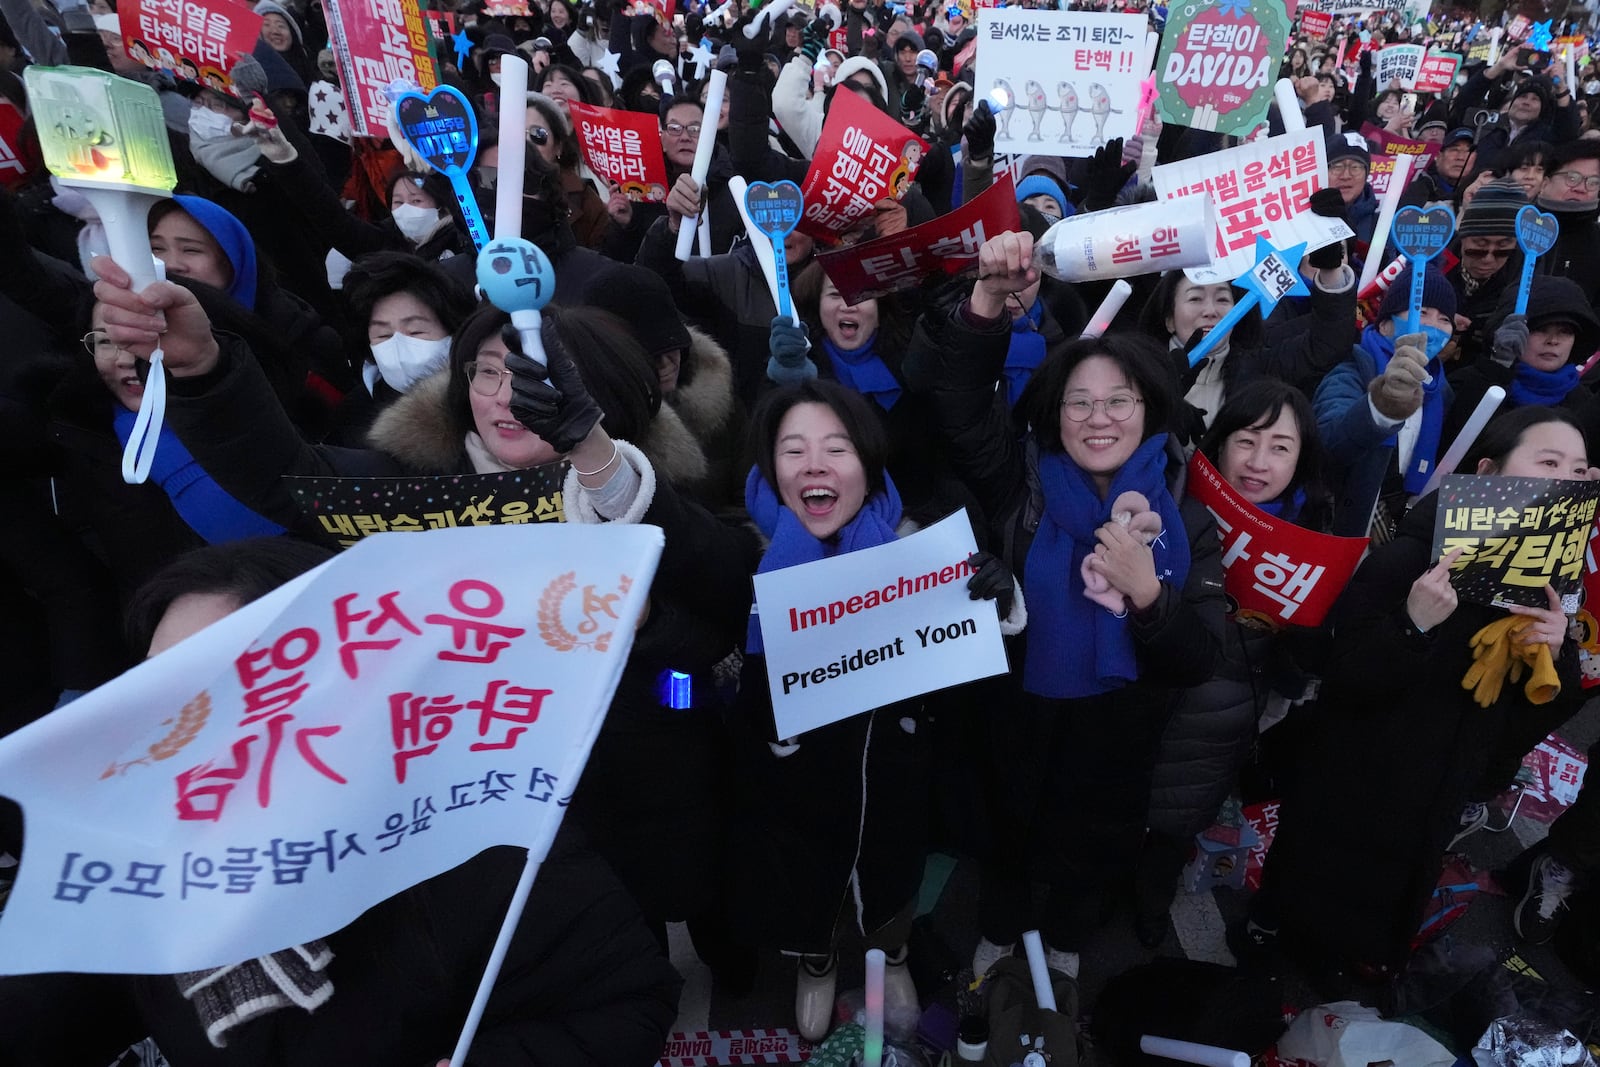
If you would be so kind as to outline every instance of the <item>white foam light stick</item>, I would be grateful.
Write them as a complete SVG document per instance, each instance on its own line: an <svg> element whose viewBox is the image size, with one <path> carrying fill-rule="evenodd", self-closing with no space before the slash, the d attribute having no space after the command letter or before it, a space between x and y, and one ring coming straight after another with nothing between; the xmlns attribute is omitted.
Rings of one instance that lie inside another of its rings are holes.
<svg viewBox="0 0 1600 1067"><path fill-rule="evenodd" d="M708 209L701 213L696 230L698 237L698 253L703 259L712 256L712 237L711 222Z"/></svg>
<svg viewBox="0 0 1600 1067"><path fill-rule="evenodd" d="M1394 157L1395 162L1394 169L1382 199L1373 237L1357 288L1358 292L1365 290L1376 277L1383 264L1383 257L1396 211L1409 179L1409 174L1414 157L1401 154Z"/></svg>
<svg viewBox="0 0 1600 1067"><path fill-rule="evenodd" d="M780 299L776 268L771 241L752 221L745 206L745 199L748 186L743 176L732 176L728 183L729 189L756 254L773 299L774 308L780 306ZM799 325L797 319L794 324Z"/></svg>
<svg viewBox="0 0 1600 1067"><path fill-rule="evenodd" d="M1576 99L1576 78L1575 69L1574 46L1569 43L1565 47L1565 57L1566 83L1564 87Z"/></svg>
<svg viewBox="0 0 1600 1067"><path fill-rule="evenodd" d="M884 987L886 963L885 953L880 949L869 949L865 957L865 1030L862 1061L863 1067L881 1067L884 1047Z"/></svg>
<svg viewBox="0 0 1600 1067"><path fill-rule="evenodd" d="M527 144L526 123L528 64L519 56L505 54L501 61L500 111L498 129L499 134L494 235L495 239L519 237L522 217L523 174L525 169Z"/></svg>
<svg viewBox="0 0 1600 1067"><path fill-rule="evenodd" d="M1479 402L1457 437L1436 464L1432 473L1420 493L1412 499L1412 503L1437 489L1442 478L1446 475L1452 473L1506 397L1506 391L1500 386L1496 385L1489 388Z"/></svg>
<svg viewBox="0 0 1600 1067"><path fill-rule="evenodd" d="M754 40L764 27L769 26L785 13L794 5L795 0L775 0L770 4L761 10L750 24L745 27L743 31L746 40Z"/></svg>
<svg viewBox="0 0 1600 1067"><path fill-rule="evenodd" d="M1058 1010L1048 970L1045 952L1039 930L1024 931L1022 937L1037 1002L1039 1009L1054 1012Z"/></svg>
<svg viewBox="0 0 1600 1067"><path fill-rule="evenodd" d="M691 169L691 176L703 194L713 152L716 133L727 83L727 71L714 70L710 76L701 129ZM675 254L679 261L688 261L692 251L698 214L693 220L686 218L681 221Z"/></svg>
<svg viewBox="0 0 1600 1067"><path fill-rule="evenodd" d="M1140 1050L1147 1054L1206 1067L1250 1067L1250 1058L1247 1054L1206 1045L1172 1039L1143 1035L1140 1042Z"/></svg>
<svg viewBox="0 0 1600 1067"><path fill-rule="evenodd" d="M1080 336L1084 338L1097 338L1103 335L1132 293L1131 285L1125 280L1119 278L1092 316Z"/></svg>
<svg viewBox="0 0 1600 1067"><path fill-rule="evenodd" d="M1289 134L1303 132L1306 127L1304 116L1291 78L1282 78L1275 83L1274 93L1279 109L1285 132Z"/></svg>

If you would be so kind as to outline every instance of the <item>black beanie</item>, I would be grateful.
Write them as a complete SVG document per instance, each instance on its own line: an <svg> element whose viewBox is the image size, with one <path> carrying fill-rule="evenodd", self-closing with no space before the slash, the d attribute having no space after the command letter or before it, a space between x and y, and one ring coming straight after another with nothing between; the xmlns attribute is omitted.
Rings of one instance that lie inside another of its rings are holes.
<svg viewBox="0 0 1600 1067"><path fill-rule="evenodd" d="M1520 208L1529 204L1529 200L1521 184L1513 179L1505 178L1487 183L1475 193L1470 203L1462 210L1456 232L1457 238L1471 236L1516 237L1515 220Z"/></svg>
<svg viewBox="0 0 1600 1067"><path fill-rule="evenodd" d="M1532 278L1526 312L1527 325L1532 331L1557 323L1566 323L1572 327L1576 335L1570 361L1582 362L1600 346L1600 325L1580 285L1569 278L1550 275L1539 275ZM1496 310L1497 316L1502 319L1514 311L1518 287L1514 284L1506 286Z"/></svg>

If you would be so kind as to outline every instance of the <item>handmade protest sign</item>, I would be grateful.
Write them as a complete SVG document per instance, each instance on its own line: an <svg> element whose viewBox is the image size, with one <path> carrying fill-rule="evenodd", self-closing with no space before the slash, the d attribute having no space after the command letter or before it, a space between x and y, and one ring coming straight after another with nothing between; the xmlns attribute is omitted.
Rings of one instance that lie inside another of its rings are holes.
<svg viewBox="0 0 1600 1067"><path fill-rule="evenodd" d="M868 215L882 199L899 200L909 188L928 149L928 143L852 92L835 95L810 166L801 187L807 213L798 228L804 233L831 241Z"/></svg>
<svg viewBox="0 0 1600 1067"><path fill-rule="evenodd" d="M1315 39L1326 37L1331 27L1333 15L1327 12L1302 10L1300 16L1300 30Z"/></svg>
<svg viewBox="0 0 1600 1067"><path fill-rule="evenodd" d="M620 525L440 530L426 537L373 537L73 703L0 741L0 780L27 820L27 852L0 924L0 974L52 971L161 974L226 965L328 935L376 903L500 843L525 846L535 861L548 849L624 666L663 543L659 528Z"/></svg>
<svg viewBox="0 0 1600 1067"><path fill-rule="evenodd" d="M352 133L358 136L386 137L385 120L391 105L385 89L397 79L414 83L426 94L438 85L437 68L431 52L431 37L416 0L326 0L324 5L332 48L348 105L348 118Z"/></svg>
<svg viewBox="0 0 1600 1067"><path fill-rule="evenodd" d="M1558 734L1552 733L1524 757L1515 780L1520 789L1506 791L1491 804L1499 810L1513 810L1517 817L1530 819L1548 825L1576 801L1587 775L1587 757ZM1582 681L1585 688L1600 682L1600 677L1592 678L1586 670ZM1580 649L1580 670L1583 666L1583 654Z"/></svg>
<svg viewBox="0 0 1600 1067"><path fill-rule="evenodd" d="M1449 475L1441 479L1431 558L1440 559L1459 548L1464 551L1451 570L1451 583L1460 599L1501 608L1513 604L1548 607L1545 585L1551 585L1563 600L1563 610L1572 615L1577 609L1585 551L1595 519L1600 482L1473 475Z"/></svg>
<svg viewBox="0 0 1600 1067"><path fill-rule="evenodd" d="M995 150L1002 153L1028 153L1061 156L1088 156L1111 139L1133 137L1140 84L1149 72L1144 67L1146 20L1142 15L1055 11L1018 8L985 9L978 25L976 92L998 105Z"/></svg>
<svg viewBox="0 0 1600 1067"><path fill-rule="evenodd" d="M581 153L589 168L613 190L622 192L631 201L663 202L670 187L661 145L659 124L654 115L589 105L574 101L568 105Z"/></svg>
<svg viewBox="0 0 1600 1067"><path fill-rule="evenodd" d="M1439 153L1439 145L1401 137L1370 123L1365 123L1360 131L1371 149L1371 164L1369 168L1369 182L1375 194L1384 194L1396 169L1396 156L1405 155L1413 157L1409 174L1415 175Z"/></svg>
<svg viewBox="0 0 1600 1067"><path fill-rule="evenodd" d="M490 525L522 525L565 521L562 488L566 464L479 475L364 478L328 477L286 477L283 482L304 514L320 528L320 533L344 548L370 535L387 532L411 532Z"/></svg>
<svg viewBox="0 0 1600 1067"><path fill-rule="evenodd" d="M1020 217L1012 176L1003 173L984 191L946 215L901 232L817 255L818 261L848 304L917 286L923 279L941 274L957 277L976 268L979 249L988 238L1020 228Z"/></svg>
<svg viewBox="0 0 1600 1067"><path fill-rule="evenodd" d="M1374 84L1381 89L1388 89L1397 81L1400 87L1409 90L1414 88L1418 72L1422 64L1426 50L1422 45L1392 45L1379 50L1374 57Z"/></svg>
<svg viewBox="0 0 1600 1067"><path fill-rule="evenodd" d="M1210 196L1203 192L1167 200L1135 204L1067 217L1053 224L1036 244L1041 269L1057 279L1072 282L1125 277L1172 268L1208 266L1216 224L1214 206Z"/></svg>
<svg viewBox="0 0 1600 1067"><path fill-rule="evenodd" d="M1191 461L1188 490L1216 519L1224 551L1225 584L1231 617L1245 625L1274 630L1287 626L1320 626L1355 571L1368 544L1368 538L1347 538L1322 534L1270 515L1243 498L1198 451Z"/></svg>
<svg viewBox="0 0 1600 1067"><path fill-rule="evenodd" d="M239 54L250 54L260 33L263 18L236 0L125 0L116 10L126 55L150 69L163 71L175 77L233 95L230 71Z"/></svg>
<svg viewBox="0 0 1600 1067"><path fill-rule="evenodd" d="M1172 5L1156 65L1160 117L1167 123L1231 134L1247 134L1265 121L1273 95L1273 85L1289 31L1288 17L1283 5L1241 3L1234 0L1177 3Z"/></svg>
<svg viewBox="0 0 1600 1067"><path fill-rule="evenodd" d="M1435 50L1430 47L1418 71L1413 87L1417 92L1439 94L1449 91L1463 58L1458 54Z"/></svg>
<svg viewBox="0 0 1600 1067"><path fill-rule="evenodd" d="M754 576L775 724L780 737L790 737L892 702L1007 671L994 603L970 600L965 584L971 573L966 561L976 547L964 509L913 535L891 543Z"/></svg>
<svg viewBox="0 0 1600 1067"><path fill-rule="evenodd" d="M1191 280L1200 285L1234 279L1254 265L1255 238L1264 237L1280 248L1304 242L1310 250L1353 235L1349 227L1338 219L1314 215L1309 209L1310 194L1325 185L1326 155L1320 128L1312 128L1153 168L1152 179L1158 194L1165 199L1202 192L1212 195L1217 214L1211 267L1186 269Z"/></svg>
<svg viewBox="0 0 1600 1067"><path fill-rule="evenodd" d="M467 170L477 159L478 131L475 113L465 94L452 86L439 86L426 95L409 92L401 94L394 103L396 124L402 136L427 163L448 178L475 248L481 252L489 239L475 193L467 177Z"/></svg>
<svg viewBox="0 0 1600 1067"><path fill-rule="evenodd" d="M1395 246L1412 264L1407 333L1418 333L1421 329L1421 314L1426 275L1426 262L1447 248L1455 229L1455 212L1447 205L1440 204L1425 210L1414 207L1401 208L1394 216L1392 238Z"/></svg>
<svg viewBox="0 0 1600 1067"><path fill-rule="evenodd" d="M755 182L747 187L744 199L746 215L759 232L771 243L775 273L776 305L779 315L799 324L793 313L788 276L787 259L784 247L786 238L796 227L802 218L804 203L799 187L791 180L775 183Z"/></svg>
<svg viewBox="0 0 1600 1067"><path fill-rule="evenodd" d="M1536 260L1552 248L1559 236L1559 225L1555 216L1530 204L1519 209L1515 222L1516 239L1519 247L1524 254L1524 258L1515 305L1515 313L1525 316Z"/></svg>
<svg viewBox="0 0 1600 1067"><path fill-rule="evenodd" d="M1525 39L1532 27L1532 22L1527 16L1519 14L1511 19L1506 28L1506 37L1513 41L1521 41Z"/></svg>

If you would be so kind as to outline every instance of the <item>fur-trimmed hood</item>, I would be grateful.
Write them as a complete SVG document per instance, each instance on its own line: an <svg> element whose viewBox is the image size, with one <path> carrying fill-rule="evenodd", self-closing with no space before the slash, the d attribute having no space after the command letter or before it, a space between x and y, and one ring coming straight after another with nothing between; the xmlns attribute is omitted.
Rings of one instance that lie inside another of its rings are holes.
<svg viewBox="0 0 1600 1067"><path fill-rule="evenodd" d="M448 407L449 369L444 369L419 382L381 412L366 435L368 443L421 474L453 474L472 471L465 447L463 431L453 422ZM706 479L709 467L702 445L673 408L663 404L642 441L635 442L661 477L675 486L693 485Z"/></svg>
<svg viewBox="0 0 1600 1067"><path fill-rule="evenodd" d="M671 405L687 427L703 444L713 439L727 428L734 414L733 375L730 359L725 349L707 334L686 324L691 344L684 358L692 371L689 382L681 385L670 398Z"/></svg>

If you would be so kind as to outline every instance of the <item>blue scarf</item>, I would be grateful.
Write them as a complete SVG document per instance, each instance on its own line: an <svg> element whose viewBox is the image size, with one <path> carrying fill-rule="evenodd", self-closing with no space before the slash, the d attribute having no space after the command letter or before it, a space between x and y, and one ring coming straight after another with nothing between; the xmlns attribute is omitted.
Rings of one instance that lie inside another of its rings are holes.
<svg viewBox="0 0 1600 1067"><path fill-rule="evenodd" d="M1124 491L1140 491L1163 520L1164 530L1153 545L1157 577L1180 590L1190 569L1190 550L1179 510L1165 483L1167 433L1158 433L1142 444L1116 474L1103 499L1091 479L1063 453L1039 453L1038 465L1046 510L1027 556L1024 589L1030 616L1023 681L1026 691L1051 698L1078 698L1109 692L1137 680L1139 670L1127 617L1120 618L1085 597L1080 565L1097 544L1095 532L1109 520L1113 501Z"/></svg>
<svg viewBox="0 0 1600 1067"><path fill-rule="evenodd" d="M150 476L164 490L181 518L210 545L257 536L272 536L284 533L284 528L250 510L222 489L197 463L168 424L164 423L157 442ZM118 405L114 420L114 429L121 444L126 449L137 414Z"/></svg>
<svg viewBox="0 0 1600 1067"><path fill-rule="evenodd" d="M1404 490L1410 494L1418 494L1425 487L1438 454L1444 418L1444 389L1445 377L1442 366L1437 359L1429 359L1427 367L1433 381L1423 386L1422 420L1407 469L1403 472ZM1382 334L1377 325L1366 326L1361 336L1360 346L1374 358L1378 375L1382 374L1394 353L1394 340ZM1384 442L1388 447L1398 447L1397 431Z"/></svg>
<svg viewBox="0 0 1600 1067"><path fill-rule="evenodd" d="M782 503L776 492L761 475L759 468L752 468L747 478L745 497L748 514L770 542L756 573L765 573L891 542L897 539L896 531L903 507L896 488L886 471L884 490L868 498L854 517L840 531L827 541L818 540L809 533L797 515ZM747 654L762 654L764 650L758 615L752 611L747 636Z"/></svg>
<svg viewBox="0 0 1600 1067"><path fill-rule="evenodd" d="M824 335L822 343L829 356L836 378L849 388L874 400L885 410L891 410L903 391L899 381L874 350L877 332L866 343L856 349L840 349Z"/></svg>
<svg viewBox="0 0 1600 1067"><path fill-rule="evenodd" d="M1275 518L1280 518L1293 523L1302 511L1307 501L1307 494L1304 488L1299 488L1287 496L1282 495L1271 501L1253 505L1261 511Z"/></svg>
<svg viewBox="0 0 1600 1067"><path fill-rule="evenodd" d="M1518 360L1513 369L1513 380L1509 390L1509 398L1515 406L1553 406L1561 403L1578 383L1580 368L1577 364L1569 364L1555 371L1543 371Z"/></svg>
<svg viewBox="0 0 1600 1067"><path fill-rule="evenodd" d="M1043 309L1042 302L1037 296L1030 310L1012 322L1012 336L1004 366L1008 408L1014 408L1032 375L1045 357L1046 343L1039 329Z"/></svg>

